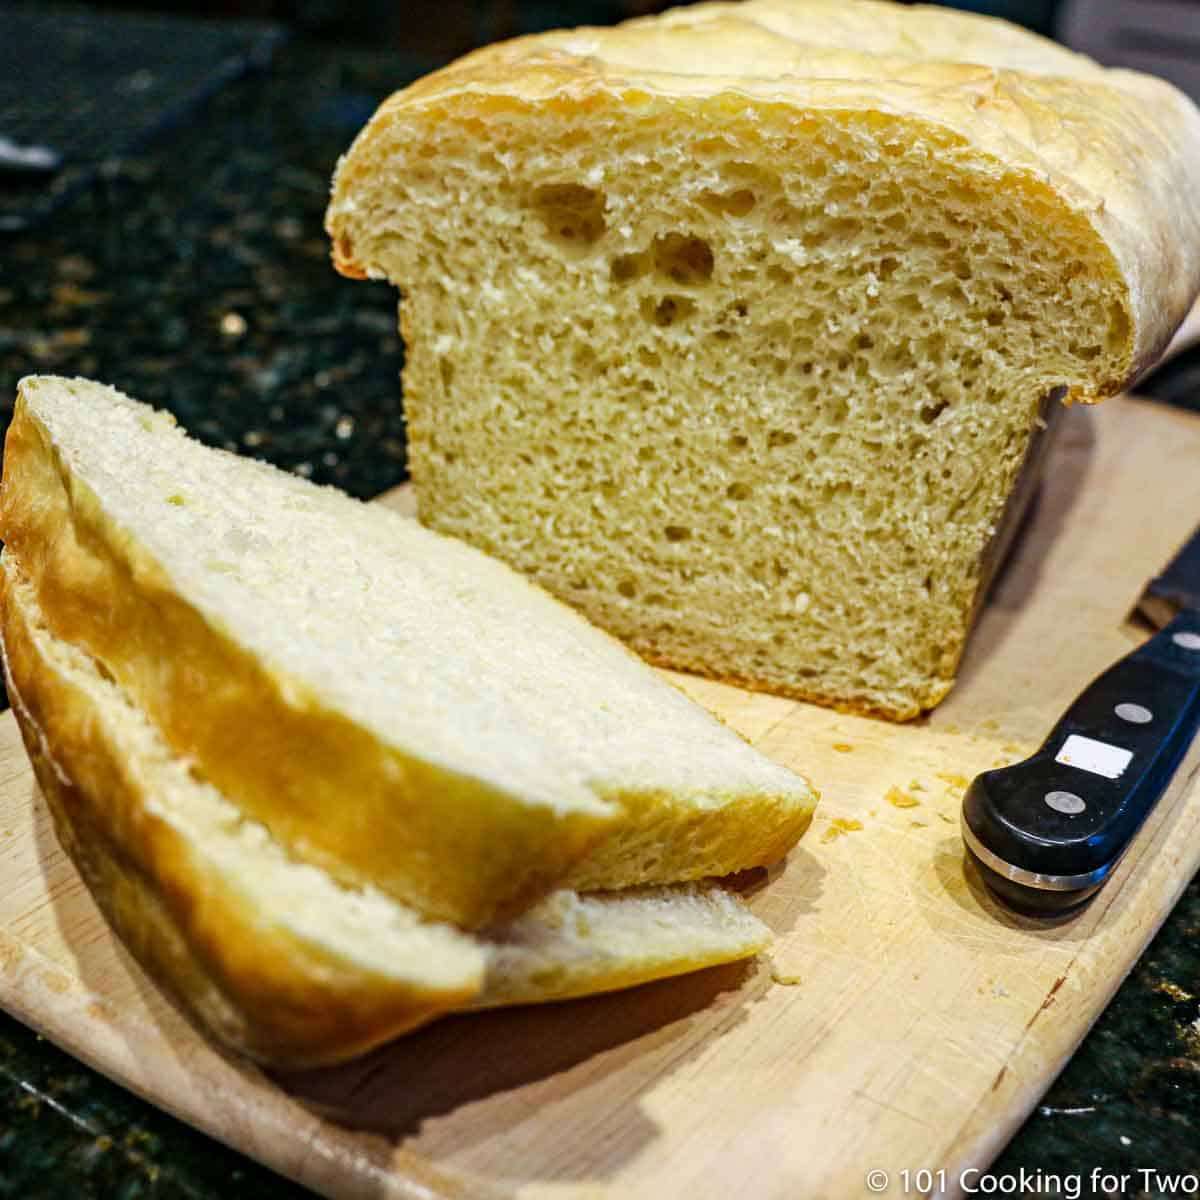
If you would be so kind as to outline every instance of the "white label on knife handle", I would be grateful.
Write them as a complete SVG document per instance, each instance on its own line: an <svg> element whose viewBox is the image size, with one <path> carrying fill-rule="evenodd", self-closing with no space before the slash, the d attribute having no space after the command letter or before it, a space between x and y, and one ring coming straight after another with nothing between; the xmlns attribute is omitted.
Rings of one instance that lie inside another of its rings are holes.
<svg viewBox="0 0 1200 1200"><path fill-rule="evenodd" d="M1121 776L1133 758L1133 751L1079 735L1069 735L1056 756L1054 761L1111 779L1116 779Z"/></svg>

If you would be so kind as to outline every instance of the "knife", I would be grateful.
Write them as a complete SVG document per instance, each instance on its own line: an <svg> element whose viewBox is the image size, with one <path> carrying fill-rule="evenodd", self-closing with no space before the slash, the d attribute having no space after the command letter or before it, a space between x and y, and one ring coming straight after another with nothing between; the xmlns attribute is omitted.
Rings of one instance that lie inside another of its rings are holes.
<svg viewBox="0 0 1200 1200"><path fill-rule="evenodd" d="M964 795L962 826L964 843L990 888L1009 906L1028 915L1055 916L1085 903L1101 888L1167 786L1200 725L1200 525L1163 572L1147 586L1136 611L1160 632L1097 677L1076 699L1034 755L1017 764L979 775Z"/></svg>

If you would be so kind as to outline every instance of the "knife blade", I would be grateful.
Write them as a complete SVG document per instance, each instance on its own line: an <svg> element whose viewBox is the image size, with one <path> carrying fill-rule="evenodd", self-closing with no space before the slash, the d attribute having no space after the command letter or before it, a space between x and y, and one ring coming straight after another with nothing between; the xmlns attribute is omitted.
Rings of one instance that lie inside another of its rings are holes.
<svg viewBox="0 0 1200 1200"><path fill-rule="evenodd" d="M1018 764L980 774L968 787L963 801L962 830L965 846L991 889L1010 907L1030 915L1051 916L1070 911L1094 897L1165 790L1200 726L1200 525L1162 573L1147 586L1136 610L1160 631L1096 678L1075 700L1035 753Z"/></svg>

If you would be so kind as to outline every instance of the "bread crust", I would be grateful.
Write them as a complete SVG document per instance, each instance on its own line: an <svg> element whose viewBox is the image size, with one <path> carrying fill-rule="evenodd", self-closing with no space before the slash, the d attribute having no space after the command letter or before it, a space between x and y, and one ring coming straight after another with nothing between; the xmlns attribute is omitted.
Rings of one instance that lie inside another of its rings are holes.
<svg viewBox="0 0 1200 1200"><path fill-rule="evenodd" d="M470 1000L483 986L484 953L465 950L457 984L437 986L380 975L329 949L288 934L205 865L203 853L158 815L139 768L104 715L83 690L42 655L20 604L14 598L9 568L0 569L0 626L9 694L22 736L61 841L106 917L138 962L180 1002L188 1014L232 1049L265 1064L296 1066L333 1063L359 1054Z"/></svg>
<svg viewBox="0 0 1200 1200"><path fill-rule="evenodd" d="M700 4L608 29L563 30L521 38L474 52L393 96L382 105L339 165L327 218L336 269L361 278L374 270L356 248L369 217L355 203L356 182L386 161L389 145L416 123L428 132L442 112L510 110L615 111L623 107L662 108L682 122L709 104L796 113L815 110L877 113L909 124L915 137L931 137L940 157L948 155L995 187L1022 190L1060 221L1075 222L1122 288L1128 333L1117 373L1070 399L1089 402L1117 393L1157 359L1200 289L1200 111L1170 83L1128 71L1110 70L1005 22L938 8L910 7L878 0L749 0L741 4Z"/></svg>

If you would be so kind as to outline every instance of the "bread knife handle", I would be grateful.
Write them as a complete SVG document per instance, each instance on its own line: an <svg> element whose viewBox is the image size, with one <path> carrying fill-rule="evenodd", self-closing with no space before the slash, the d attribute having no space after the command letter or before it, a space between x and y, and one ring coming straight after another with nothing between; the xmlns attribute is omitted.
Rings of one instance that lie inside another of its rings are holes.
<svg viewBox="0 0 1200 1200"><path fill-rule="evenodd" d="M1200 612L1188 609L1143 645L1097 677L1074 702L1039 749L1023 762L979 775L966 791L962 815L964 843L983 869L984 878L1008 904L1023 911L1049 915L1071 909L1091 896L1104 882L1165 789L1200 725Z"/></svg>

